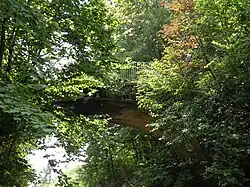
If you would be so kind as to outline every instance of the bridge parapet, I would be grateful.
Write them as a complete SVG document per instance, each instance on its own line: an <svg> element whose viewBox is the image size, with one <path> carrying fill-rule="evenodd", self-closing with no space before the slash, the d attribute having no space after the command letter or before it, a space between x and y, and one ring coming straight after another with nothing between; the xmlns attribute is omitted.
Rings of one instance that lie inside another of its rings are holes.
<svg viewBox="0 0 250 187"><path fill-rule="evenodd" d="M137 63L135 64L123 66L117 69L116 70L113 75L114 78L113 78L109 84L106 89L106 96L120 99L130 99L134 100L136 99L137 85L138 73L140 70L140 69L144 68L145 63Z"/></svg>
<svg viewBox="0 0 250 187"><path fill-rule="evenodd" d="M119 75L120 79L128 80L132 81L136 81L138 78L138 71L139 71L145 67L148 63L142 62L138 63L137 63L124 68L120 68L119 73L120 73Z"/></svg>

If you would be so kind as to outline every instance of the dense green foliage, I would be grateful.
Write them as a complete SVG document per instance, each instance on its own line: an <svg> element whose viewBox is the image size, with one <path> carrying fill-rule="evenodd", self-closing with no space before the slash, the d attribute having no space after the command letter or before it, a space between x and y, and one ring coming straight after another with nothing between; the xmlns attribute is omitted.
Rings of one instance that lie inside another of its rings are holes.
<svg viewBox="0 0 250 187"><path fill-rule="evenodd" d="M58 185L68 187L106 187L128 186L183 187L245 187L250 185L250 133L249 129L250 55L250 5L247 0L174 0L170 1L148 0L111 1L93 0L89 1L75 0L71 1L65 0L1 0L0 6L0 186L7 187L18 186L22 187L35 180L36 176L26 160L28 154L33 150L44 147L43 141L46 136L55 136L58 140L59 145L64 147L69 156L88 157L71 178L55 168L57 161L50 160L50 167L59 174ZM139 107L153 117L154 121L149 125L152 132L141 132L130 127L109 123L107 116L76 116L68 109L53 106L53 101L60 100L75 99L80 95L91 96L101 88L107 97L137 99ZM42 186L46 186L46 176L42 182ZM134 73L128 75L129 69Z"/></svg>
<svg viewBox="0 0 250 187"><path fill-rule="evenodd" d="M249 46L249 6L247 1L204 1L196 1L194 9L191 1L174 1L170 4L163 4L164 8L169 8L173 13L172 21L162 30L163 37L167 42L165 48L164 56L147 65L141 70L138 82L138 99L140 107L145 109L157 120L150 126L163 132L161 139L158 143L151 139L147 139L148 135L141 134L134 137L125 130L116 130L115 138L123 135L115 141L116 147L112 140L114 135L110 134L109 139L103 138L88 148L91 153L87 152L90 158L79 174L86 186L120 186L124 185L133 186L249 186L249 134L248 121L249 106L248 102L249 82L249 56L248 52ZM145 21L140 16L140 22ZM132 38L130 42L136 42ZM108 147L102 147L108 143Z"/></svg>
<svg viewBox="0 0 250 187"><path fill-rule="evenodd" d="M111 54L115 44L110 33L116 24L108 17L105 2L100 0L86 2L78 0L72 1L59 1L35 0L31 1L21 0L2 0L0 4L0 110L0 183L1 186L27 186L29 181L33 180L34 174L26 160L26 156L34 149L42 145L42 139L50 135L60 132L61 127L65 124L62 120L64 120L63 113L59 114L53 107L52 102L54 100L77 97L81 92L87 93L91 92L91 88L101 85L101 75L108 68L104 68L112 61ZM59 66L63 61L68 64Z"/></svg>
<svg viewBox="0 0 250 187"><path fill-rule="evenodd" d="M142 62L148 62L156 58L160 58L164 49L161 37L160 38L159 31L161 30L162 26L166 24L170 18L170 14L169 10L161 6L160 0L144 1L139 1L129 0L127 1L120 1L114 11L116 16L120 22L120 27L118 36L119 38L119 44L121 48L121 51L119 55L122 61L129 59L133 61Z"/></svg>

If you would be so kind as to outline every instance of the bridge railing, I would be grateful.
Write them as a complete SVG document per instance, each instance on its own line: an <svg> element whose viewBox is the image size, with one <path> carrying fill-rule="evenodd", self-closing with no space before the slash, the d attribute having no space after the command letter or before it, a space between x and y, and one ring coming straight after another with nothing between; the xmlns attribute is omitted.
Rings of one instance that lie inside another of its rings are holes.
<svg viewBox="0 0 250 187"><path fill-rule="evenodd" d="M132 65L130 66L125 68L121 68L119 72L119 78L125 80L131 80L133 82L137 80L138 76L138 71L139 71L143 68L145 67L146 63L138 63L134 65Z"/></svg>
<svg viewBox="0 0 250 187"><path fill-rule="evenodd" d="M120 79L129 80L136 80L137 78L137 69L136 67L132 67L128 69L121 69L119 73L120 73L119 76Z"/></svg>
<svg viewBox="0 0 250 187"><path fill-rule="evenodd" d="M144 64L134 64L136 65L132 65L121 68L117 71L117 75L115 80L113 83L113 85L115 88L110 94L115 96L116 97L124 99L135 99L136 97L137 89L136 84L137 86L138 73L140 70L140 69L144 68Z"/></svg>

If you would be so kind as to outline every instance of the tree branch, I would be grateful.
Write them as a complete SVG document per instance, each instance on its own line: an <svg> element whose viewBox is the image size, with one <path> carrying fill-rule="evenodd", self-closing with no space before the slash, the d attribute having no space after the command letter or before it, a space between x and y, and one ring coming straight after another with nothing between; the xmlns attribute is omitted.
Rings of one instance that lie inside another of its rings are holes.
<svg viewBox="0 0 250 187"><path fill-rule="evenodd" d="M13 31L8 41L9 41L8 43L10 44L9 51L9 53L8 58L6 71L9 73L11 71L11 67L13 54L15 43L16 36L17 32L17 29L14 27Z"/></svg>
<svg viewBox="0 0 250 187"><path fill-rule="evenodd" d="M202 52L203 54L205 63L208 64L210 63L207 55L206 52ZM208 69L214 79L216 79L216 77L211 68L210 67L206 68ZM205 48L201 39L200 40L200 36L198 40L203 50Z"/></svg>
<svg viewBox="0 0 250 187"><path fill-rule="evenodd" d="M1 32L0 47L0 69L2 68L3 60L4 53L5 47L5 39L6 41L5 36L6 38L5 32L5 28L6 30L5 25L6 19L4 19L2 25Z"/></svg>

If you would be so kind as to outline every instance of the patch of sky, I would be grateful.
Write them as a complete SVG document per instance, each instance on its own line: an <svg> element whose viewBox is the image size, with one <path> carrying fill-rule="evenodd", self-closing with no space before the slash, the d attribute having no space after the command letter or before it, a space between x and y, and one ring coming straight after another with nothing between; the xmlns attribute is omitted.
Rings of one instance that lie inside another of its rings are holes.
<svg viewBox="0 0 250 187"><path fill-rule="evenodd" d="M50 161L48 160L53 160L57 163L56 166L52 167L50 175L52 180L56 178L58 175L57 173L53 171L53 169L65 171L75 168L80 165L84 164L84 160L86 159L85 148L80 152L82 152L80 156L78 154L77 158L76 156L68 155L63 147L57 145L59 145L57 138L53 137L48 137L44 140L44 144L43 149L36 150L32 151L32 153L27 156L27 159L32 168L33 168L38 176L43 177L44 177L45 173L43 172L49 167L50 167L49 163ZM34 186L34 184L30 184L30 187Z"/></svg>

